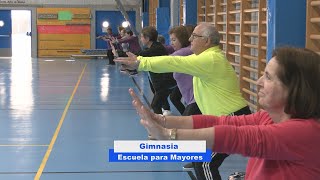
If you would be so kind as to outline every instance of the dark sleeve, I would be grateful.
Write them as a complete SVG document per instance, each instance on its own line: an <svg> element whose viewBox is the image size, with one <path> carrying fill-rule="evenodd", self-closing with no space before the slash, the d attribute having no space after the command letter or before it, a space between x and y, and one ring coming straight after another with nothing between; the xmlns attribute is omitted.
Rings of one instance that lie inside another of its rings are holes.
<svg viewBox="0 0 320 180"><path fill-rule="evenodd" d="M152 49L151 51L149 47L148 49L141 50L138 54L140 55L138 56L151 57L153 53L152 54Z"/></svg>
<svg viewBox="0 0 320 180"><path fill-rule="evenodd" d="M152 46L150 48L146 49L143 50L138 53L139 56L147 57L158 56L168 55L165 48L161 43L157 42L153 42Z"/></svg>
<svg viewBox="0 0 320 180"><path fill-rule="evenodd" d="M135 37L131 36L123 39L118 39L118 43L128 43L134 40L134 38Z"/></svg>

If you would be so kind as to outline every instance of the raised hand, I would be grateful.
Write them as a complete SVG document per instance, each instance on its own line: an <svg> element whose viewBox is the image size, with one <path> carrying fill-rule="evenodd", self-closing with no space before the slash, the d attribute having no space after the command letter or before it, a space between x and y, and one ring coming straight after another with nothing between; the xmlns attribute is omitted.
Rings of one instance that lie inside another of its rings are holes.
<svg viewBox="0 0 320 180"><path fill-rule="evenodd" d="M141 118L140 122L146 129L150 135L156 139L160 140L164 140L168 139L169 135L168 129L164 128L163 125L163 118L159 115L156 114L152 112L147 108L143 105L141 101L130 87L129 92L131 96L132 96L133 100L132 104L136 109L138 113Z"/></svg>
<svg viewBox="0 0 320 180"><path fill-rule="evenodd" d="M118 62L123 66L124 69L134 70L138 69L139 65L139 61L137 60L137 56L130 52L127 52L128 57L119 57L113 61Z"/></svg>

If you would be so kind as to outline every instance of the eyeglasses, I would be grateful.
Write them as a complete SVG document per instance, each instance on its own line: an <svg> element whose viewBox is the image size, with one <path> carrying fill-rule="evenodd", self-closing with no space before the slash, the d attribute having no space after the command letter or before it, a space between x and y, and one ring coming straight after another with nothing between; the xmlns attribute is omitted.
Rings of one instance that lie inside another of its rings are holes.
<svg viewBox="0 0 320 180"><path fill-rule="evenodd" d="M191 40L198 38L202 38L206 37L207 39L207 36L198 35L193 33L192 33L190 37Z"/></svg>

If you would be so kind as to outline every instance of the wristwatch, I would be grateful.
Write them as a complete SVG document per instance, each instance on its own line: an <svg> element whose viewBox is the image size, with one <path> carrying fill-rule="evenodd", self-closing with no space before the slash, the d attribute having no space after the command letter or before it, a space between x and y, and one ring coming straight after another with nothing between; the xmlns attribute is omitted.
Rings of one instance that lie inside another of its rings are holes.
<svg viewBox="0 0 320 180"><path fill-rule="evenodd" d="M177 129L175 128L171 129L170 128L169 139L170 140L177 140Z"/></svg>

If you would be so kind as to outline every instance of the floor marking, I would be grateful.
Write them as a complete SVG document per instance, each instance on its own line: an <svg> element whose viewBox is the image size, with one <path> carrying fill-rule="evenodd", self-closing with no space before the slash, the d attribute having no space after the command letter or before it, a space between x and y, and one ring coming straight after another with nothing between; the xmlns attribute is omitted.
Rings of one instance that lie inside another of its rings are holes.
<svg viewBox="0 0 320 180"><path fill-rule="evenodd" d="M37 180L39 180L46 165L48 159L50 155L56 140L61 128L64 121L64 120L69 108L74 96L77 90L81 80L86 68L87 64L86 64L83 69L78 79L78 81L69 99L67 104L61 117L58 125L52 138L48 148L43 159L42 160L41 164L34 179Z"/></svg>
<svg viewBox="0 0 320 180"><path fill-rule="evenodd" d="M43 145L39 144L0 144L0 147L35 147L44 146L45 147L50 145L47 144L41 144Z"/></svg>
<svg viewBox="0 0 320 180"><path fill-rule="evenodd" d="M123 170L118 171L112 170L110 171L57 171L43 172L43 174L100 174L117 173L150 173L159 172L163 173L174 172L186 172L182 170L153 170L155 171L149 170L131 170L127 171ZM37 172L27 172L23 171L25 172L0 172L0 175L7 174L34 174Z"/></svg>

